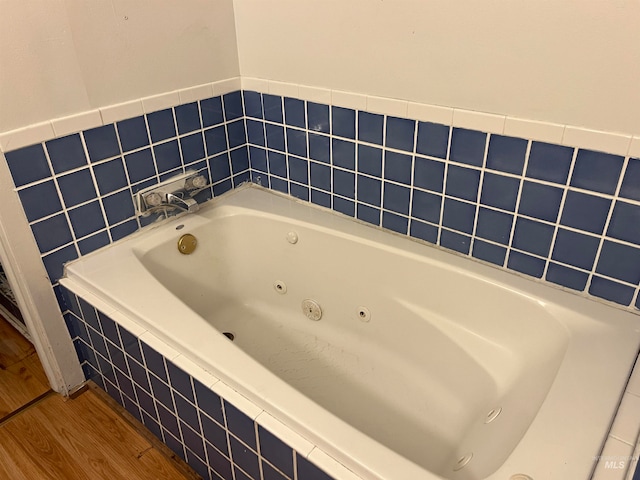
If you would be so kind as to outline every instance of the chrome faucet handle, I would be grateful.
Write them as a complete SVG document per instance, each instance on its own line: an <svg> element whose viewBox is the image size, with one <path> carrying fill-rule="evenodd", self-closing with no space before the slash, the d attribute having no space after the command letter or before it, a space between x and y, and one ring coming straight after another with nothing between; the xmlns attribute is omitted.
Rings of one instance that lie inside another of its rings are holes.
<svg viewBox="0 0 640 480"><path fill-rule="evenodd" d="M167 194L167 203L172 206L190 213L197 211L199 207L199 205L196 200L191 197L190 193L185 190L179 190Z"/></svg>

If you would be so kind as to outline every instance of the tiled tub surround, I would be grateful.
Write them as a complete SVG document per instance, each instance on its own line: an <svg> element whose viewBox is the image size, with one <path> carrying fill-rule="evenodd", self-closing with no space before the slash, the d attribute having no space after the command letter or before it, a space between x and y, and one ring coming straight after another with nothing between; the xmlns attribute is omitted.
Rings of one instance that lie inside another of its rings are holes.
<svg viewBox="0 0 640 480"><path fill-rule="evenodd" d="M114 310L165 341L365 478L433 478L427 470L448 478L483 478L498 467L495 478L506 478L517 472L549 478L587 478L610 422L638 347L637 317L417 243L371 228L248 185L212 202L195 215L183 216L69 266L63 285L85 298L85 288L108 305L100 308L118 322ZM309 322L300 312L300 300L308 297L319 300L325 312L320 322ZM185 231L200 239L198 250L186 258L175 250L175 239ZM475 456L469 467L456 476L451 470L457 459L471 450ZM499 421L487 428L484 416L498 405L503 408ZM356 319L357 304L371 308L371 322ZM272 286L276 278L287 282L287 295L279 295ZM330 281L345 263L354 275ZM459 332L471 330L474 338L488 339L479 345ZM293 245L284 240L294 230L300 240ZM237 339L232 343L219 332L232 331ZM468 301L458 305L454 298L462 294ZM525 428L527 433L509 457ZM242 235L248 231L260 232L259 236ZM398 454L423 467L412 466Z"/></svg>
<svg viewBox="0 0 640 480"><path fill-rule="evenodd" d="M25 212L52 283L62 276L62 264L131 234L143 226L158 219L158 214L144 218L136 215L132 196L138 191L186 170L195 170L204 174L213 186L195 197L201 202L215 195L219 195L249 180L249 164L241 92L234 92L156 111L7 152L5 156Z"/></svg>
<svg viewBox="0 0 640 480"><path fill-rule="evenodd" d="M160 340L133 323L118 312L111 312L89 294L85 295L98 305L98 309L82 298L65 289L63 294L69 307L65 318L86 377L96 383L205 479L218 480L331 480L329 476L312 462L319 463L342 478L357 480L355 476L270 415L260 409L222 382L196 365ZM118 319L117 324L110 316Z"/></svg>

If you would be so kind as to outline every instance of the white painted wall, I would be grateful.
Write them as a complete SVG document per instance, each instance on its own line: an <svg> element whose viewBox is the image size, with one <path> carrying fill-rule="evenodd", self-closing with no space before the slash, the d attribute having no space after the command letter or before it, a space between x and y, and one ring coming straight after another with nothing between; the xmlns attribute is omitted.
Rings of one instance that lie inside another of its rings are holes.
<svg viewBox="0 0 640 480"><path fill-rule="evenodd" d="M640 134L640 2L636 0L542 0L529 1L487 0L234 0L241 75L491 113L628 134Z"/></svg>
<svg viewBox="0 0 640 480"><path fill-rule="evenodd" d="M237 76L239 71L232 0L0 0L0 132L108 105Z"/></svg>

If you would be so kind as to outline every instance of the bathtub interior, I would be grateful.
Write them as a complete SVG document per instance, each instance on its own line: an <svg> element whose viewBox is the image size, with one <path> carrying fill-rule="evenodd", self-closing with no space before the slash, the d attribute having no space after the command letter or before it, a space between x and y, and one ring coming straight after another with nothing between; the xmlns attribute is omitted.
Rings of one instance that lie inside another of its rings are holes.
<svg viewBox="0 0 640 480"><path fill-rule="evenodd" d="M592 456L597 454L618 401L617 395L637 348L637 328L631 336L631 315L614 311L605 322L594 319L611 309L575 297L567 308L561 305L567 294L511 276L488 275L494 270L354 222L252 187L232 192L199 213L174 220L99 253L101 260L89 255L67 270L103 278L101 298L143 297L150 284L160 289L148 296L146 307L115 307L139 316L162 296L177 316L193 310L218 330L202 334L209 344L225 330L237 334L225 356L241 349L316 402L370 436L444 478L482 479L499 467L498 474L517 471L529 455L519 449L509 455L526 432L521 444L540 449L552 426L559 441L572 440ZM578 397L586 391L598 393L584 402L579 416L558 408L557 400L569 390ZM301 315L300 299L312 297L324 308L323 318L316 323ZM201 241L194 255L179 255L174 242L184 233L192 233ZM582 355L595 345L594 368L580 378ZM139 261L146 273L123 285L123 271ZM587 413L594 438L574 438ZM473 460L463 469L453 473L452 464L472 452ZM384 258L375 262L359 261L364 250L373 250ZM360 305L371 310L370 322L361 322L356 313ZM280 295L273 287L276 279L287 283L287 295ZM293 224L299 237L296 244L286 241ZM585 478L592 465L585 461L578 469ZM487 416L501 408L496 420L486 424ZM598 385L614 394L599 397ZM182 334L179 327L171 340L178 344ZM546 422L532 421L539 409ZM369 372L383 370L384 382ZM359 228L366 228L365 238L357 238ZM252 390L240 381L233 388ZM404 273L409 270L422 272L410 278ZM354 375L356 382L346 382L346 375ZM616 349L625 352L608 359ZM596 404L598 412L588 412Z"/></svg>

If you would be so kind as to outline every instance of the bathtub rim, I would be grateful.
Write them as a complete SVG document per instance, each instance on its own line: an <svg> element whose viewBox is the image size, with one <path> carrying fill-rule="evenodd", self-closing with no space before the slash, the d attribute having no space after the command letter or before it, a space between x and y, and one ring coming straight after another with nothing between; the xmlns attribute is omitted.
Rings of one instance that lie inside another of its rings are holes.
<svg viewBox="0 0 640 480"><path fill-rule="evenodd" d="M633 342L629 342L635 344L634 355L634 360L637 355L637 347L640 338L638 326L636 326L637 318L630 320L629 316L634 317L634 315L621 310L614 309L613 312L604 305L598 302L593 302L586 298L581 298L577 296L569 296L574 300L567 299L567 294L557 289L550 288L549 286L532 281L526 277L514 276L507 272L493 268L479 262L464 262L470 258L461 256L451 256L440 249L431 249L430 254L435 255L437 259L445 259L448 266L453 262L453 266L458 268L466 274L471 273L485 279L488 275L495 282L510 290L516 289L531 293L532 290L537 298L541 297L546 300L548 304L556 304L554 311L567 313L567 307L563 303L573 304L572 309L576 310L575 315L579 316L587 314L588 317L594 316L594 311L615 317L619 317L621 323L634 323L635 336ZM260 395L251 392L243 391L243 387L238 388L238 385L231 384L230 387L237 390L242 394L249 398L261 408L271 414L286 425L292 423L290 419L284 418L288 414L278 411L279 412L270 411L262 407L261 403L263 399ZM92 286L88 284L83 285L81 279L77 276L75 281L66 275L60 283L64 286L75 292L77 290L86 294L89 293L86 287ZM368 461L366 465L350 465L358 473L364 475L364 478L395 478L393 477L376 477L368 466ZM343 452L338 450L333 446L327 444L323 449L328 455L332 456L338 461L348 461L343 454ZM230 192L224 196L217 198L218 202L210 202L212 207L224 202L233 203L233 200L224 200L237 198L238 193L244 189L238 189ZM189 221L189 216L185 217L173 218L154 225L154 228L161 228L165 225L173 225L177 223ZM620 361L616 363L621 363L628 367L628 372L621 373L623 369L616 372L616 382L609 383L620 383L622 377L628 378L628 374L633 366L633 361L625 362ZM520 473L521 469L504 471L506 473L501 473L509 463L510 456L505 464L494 473L486 478L502 478L497 475L499 474L503 475L508 474ZM65 271L73 274L75 271L74 265L80 264L87 256L73 262L69 266ZM132 312L128 312L112 307L114 311L116 311L126 316L137 316ZM201 367L203 360L198 358L191 358L187 353L186 357ZM133 241L133 236L106 248L113 248L118 244ZM423 247L422 243L411 242L418 246L409 248L412 251ZM314 443L318 444L322 444L325 439L322 437L313 439ZM218 378L229 383L229 379L224 378L224 375L216 375L216 372L211 372ZM165 343L171 346L175 339L165 339ZM611 423L615 412L615 408L613 408L609 415ZM106 299L100 299L99 294L97 297L106 308L107 304ZM549 393L550 395L558 381L556 377ZM145 321L141 319L137 319L140 325L139 328L143 328ZM609 429L605 432L600 432L602 437L603 443ZM137 239L146 232L140 232L136 237ZM284 197L288 202L292 201L290 197ZM529 435L529 430L521 442ZM562 372L565 361L560 367ZM377 231L382 232L371 227L373 232ZM431 478L440 478L434 474ZM620 393L620 397L624 390L622 387ZM381 234L375 234L374 237L379 237ZM598 323L603 323L599 320L593 320ZM425 472L419 466L420 472ZM80 296L84 295L81 293L76 293ZM304 203L305 207L310 204ZM300 426L297 422L293 421L298 426ZM514 452L518 451L519 445ZM548 402L545 400L543 406ZM202 207L205 208L209 207L209 205ZM164 335L157 335L161 338ZM570 343L575 345L575 341ZM569 373L568 378L572 377ZM259 189L260 192L265 189ZM600 452L594 452L595 455ZM95 253L97 256L100 252ZM400 238L408 238L404 236ZM592 430L595 430L592 425ZM383 468L382 471L387 470ZM130 319L135 322L136 320Z"/></svg>

